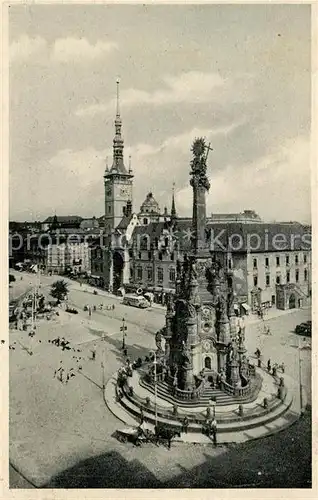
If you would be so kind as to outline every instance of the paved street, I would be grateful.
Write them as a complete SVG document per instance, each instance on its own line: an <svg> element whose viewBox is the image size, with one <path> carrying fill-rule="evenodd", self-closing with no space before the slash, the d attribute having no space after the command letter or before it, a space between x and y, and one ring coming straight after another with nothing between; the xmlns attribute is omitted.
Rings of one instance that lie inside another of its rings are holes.
<svg viewBox="0 0 318 500"><path fill-rule="evenodd" d="M227 453L227 449L192 446L189 453L186 445L173 445L170 452L162 447L147 446L140 449L118 443L112 436L115 430L123 425L108 410L103 399L102 386L118 368L123 360L121 349L122 339L120 328L124 316L128 327L126 341L129 356L133 359L146 354L155 347L154 332L164 325L164 311L157 308L145 311L122 305L115 297L90 294L77 284L73 283L70 288L69 303L78 307L79 315L73 315L61 310L55 321L39 320L36 336L31 339L24 332L10 331L10 343L15 346L15 350L10 350L10 460L17 469L37 486L48 484L58 475L84 461L100 456L108 456L117 463L120 476L121 466L130 470L136 462L158 481L170 481L182 471L199 466L209 457ZM296 325L310 317L310 310L300 310L268 321L273 336L260 335L258 323L249 325L245 334L251 360L256 347L261 347L265 363L269 357L274 362L285 362L286 372L298 378L298 338L292 331ZM302 379L306 390L310 395L310 364L311 350L302 350ZM93 311L91 318L83 310L84 304L97 305L101 303L108 304L115 303L115 311ZM75 376L65 385L54 376L54 372L62 365L67 370L74 369ZM65 351L49 342L59 335L70 341L75 350ZM58 278L41 277L42 289L48 291L48 285ZM91 360L91 351L95 341L97 346L96 361ZM33 350L32 356L23 347ZM169 456L169 468L165 464ZM82 366L82 371L77 371L78 366ZM112 476L111 485L116 480ZM105 340L100 339L105 334Z"/></svg>

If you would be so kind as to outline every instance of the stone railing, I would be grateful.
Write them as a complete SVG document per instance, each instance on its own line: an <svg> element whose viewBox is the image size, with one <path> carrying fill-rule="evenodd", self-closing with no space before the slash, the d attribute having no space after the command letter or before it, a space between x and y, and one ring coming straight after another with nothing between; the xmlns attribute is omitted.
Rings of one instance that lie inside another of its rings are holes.
<svg viewBox="0 0 318 500"><path fill-rule="evenodd" d="M157 376L157 382L161 382L166 381L169 387L174 398L181 400L191 400L199 398L204 388L204 381L197 387L191 390L183 390L178 388L174 388L173 385L174 378L167 373L165 374L160 372ZM149 373L144 376L146 381L154 385L154 373Z"/></svg>
<svg viewBox="0 0 318 500"><path fill-rule="evenodd" d="M243 387L234 387L226 382L222 382L221 385L221 390L236 397L244 397L250 394L250 382L248 381L247 385Z"/></svg>

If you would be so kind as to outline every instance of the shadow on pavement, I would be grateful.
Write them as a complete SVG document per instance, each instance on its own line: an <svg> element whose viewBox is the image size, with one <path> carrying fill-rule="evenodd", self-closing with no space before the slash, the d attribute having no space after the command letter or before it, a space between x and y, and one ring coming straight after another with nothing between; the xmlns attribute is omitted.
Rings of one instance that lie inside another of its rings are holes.
<svg viewBox="0 0 318 500"><path fill-rule="evenodd" d="M308 408L305 415L289 428L270 437L252 441L238 445L228 446L222 456L212 456L205 453L205 462L191 469L186 469L180 463L178 467L182 472L169 480L161 481L142 463L137 459L128 462L117 450L81 462L75 466L59 474L43 487L48 488L204 488L238 488L242 487L259 488L311 488L311 412ZM167 455L166 466L169 467L169 456ZM179 451L182 455L182 444Z"/></svg>
<svg viewBox="0 0 318 500"><path fill-rule="evenodd" d="M159 480L145 467L138 460L128 461L121 456L118 452L114 451L86 460L54 477L44 488L142 488L159 488L163 486Z"/></svg>

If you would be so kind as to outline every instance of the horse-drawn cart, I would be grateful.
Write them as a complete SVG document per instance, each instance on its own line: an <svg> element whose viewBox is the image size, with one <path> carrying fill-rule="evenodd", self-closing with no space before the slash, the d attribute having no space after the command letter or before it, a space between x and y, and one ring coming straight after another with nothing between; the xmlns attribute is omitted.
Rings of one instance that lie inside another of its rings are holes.
<svg viewBox="0 0 318 500"><path fill-rule="evenodd" d="M116 436L117 440L123 443L131 442L138 446L142 443L153 442L155 441L155 436L152 431L148 429L144 429L141 427L126 427L116 431Z"/></svg>

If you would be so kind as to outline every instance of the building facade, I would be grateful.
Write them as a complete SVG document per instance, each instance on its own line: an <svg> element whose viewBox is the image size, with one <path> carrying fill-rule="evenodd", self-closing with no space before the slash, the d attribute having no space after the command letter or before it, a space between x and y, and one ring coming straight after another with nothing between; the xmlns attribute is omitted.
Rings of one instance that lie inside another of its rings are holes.
<svg viewBox="0 0 318 500"><path fill-rule="evenodd" d="M205 217L205 225L195 223L200 214L200 192L195 189L192 218L181 218L177 216L173 189L170 214L165 206L162 213L152 191L148 193L138 213L133 212L133 200L132 196L133 176L130 165L128 171L124 164L124 142L120 132L122 124L119 109L119 95L117 82L117 107L115 123L115 137L113 143L113 160L111 169L106 168L104 179L105 183L105 239L103 248L94 247L92 254L91 272L106 289L114 292L123 287L130 291L134 290L153 291L158 300L164 301L166 294L174 290L177 271L177 262L182 263L191 248L191 241L195 237L209 254L220 252L224 254L233 272L233 288L237 309L246 311L269 307L276 307L283 309L290 307L300 307L307 302L311 294L311 232L309 227L296 223L264 223L255 211L248 210L235 214L213 214L209 217ZM279 236L286 239L285 246L275 244ZM201 234L193 234L193 227L200 228Z"/></svg>

